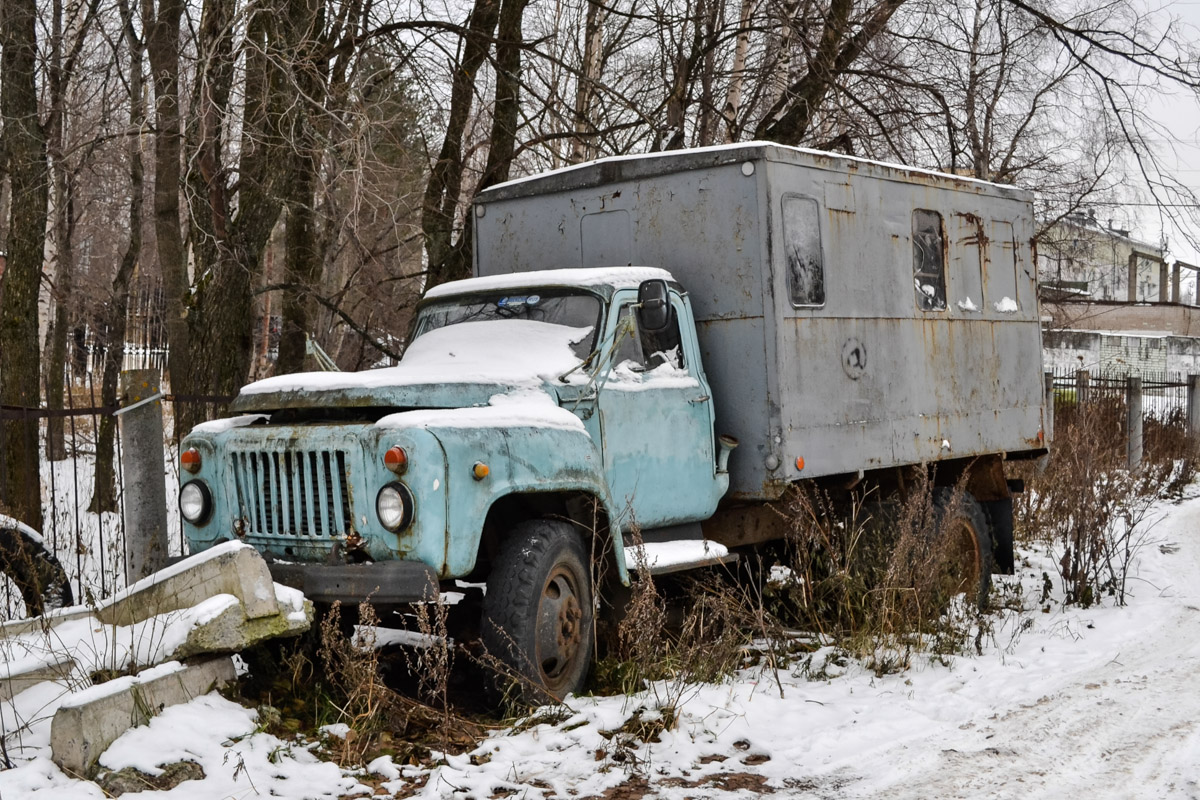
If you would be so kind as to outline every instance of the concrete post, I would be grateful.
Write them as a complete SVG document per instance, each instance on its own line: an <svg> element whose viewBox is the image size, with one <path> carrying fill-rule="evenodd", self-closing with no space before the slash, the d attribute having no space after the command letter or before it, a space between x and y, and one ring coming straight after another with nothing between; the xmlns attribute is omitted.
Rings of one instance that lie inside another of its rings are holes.
<svg viewBox="0 0 1200 800"><path fill-rule="evenodd" d="M1044 406L1045 408L1043 426L1044 442L1048 445L1053 439L1055 408L1055 398L1054 375L1051 371L1044 374Z"/></svg>
<svg viewBox="0 0 1200 800"><path fill-rule="evenodd" d="M1169 298L1168 273L1168 268L1165 261L1159 260L1159 295L1158 302L1163 303L1168 302Z"/></svg>
<svg viewBox="0 0 1200 800"><path fill-rule="evenodd" d="M1187 435L1194 453L1200 453L1200 374L1188 374L1187 379Z"/></svg>
<svg viewBox="0 0 1200 800"><path fill-rule="evenodd" d="M1132 303L1137 302L1137 274L1138 256L1136 252L1131 252L1128 261L1128 291L1127 296L1128 302Z"/></svg>
<svg viewBox="0 0 1200 800"><path fill-rule="evenodd" d="M1090 372L1087 370L1078 370L1076 373L1076 405L1079 406L1087 402L1090 385Z"/></svg>
<svg viewBox="0 0 1200 800"><path fill-rule="evenodd" d="M1182 303L1180 284L1180 274L1181 272L1180 263L1177 259L1173 264L1171 274L1171 299L1173 303Z"/></svg>
<svg viewBox="0 0 1200 800"><path fill-rule="evenodd" d="M1127 429L1128 433L1127 448L1127 464L1130 469L1137 469L1141 464L1143 452L1142 382L1140 377L1128 376L1127 381L1126 397L1127 403Z"/></svg>
<svg viewBox="0 0 1200 800"><path fill-rule="evenodd" d="M127 582L132 583L164 567L168 554L164 437L159 372L155 370L132 370L122 372L120 378L120 409L116 412L120 423L123 480L126 571Z"/></svg>

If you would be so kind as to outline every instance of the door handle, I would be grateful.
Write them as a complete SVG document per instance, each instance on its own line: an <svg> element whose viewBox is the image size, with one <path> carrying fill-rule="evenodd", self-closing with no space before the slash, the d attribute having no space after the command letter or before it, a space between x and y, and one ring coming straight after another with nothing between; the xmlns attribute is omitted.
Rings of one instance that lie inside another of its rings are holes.
<svg viewBox="0 0 1200 800"><path fill-rule="evenodd" d="M688 401L691 404L696 404L708 401L711 398L707 395L702 395Z"/></svg>

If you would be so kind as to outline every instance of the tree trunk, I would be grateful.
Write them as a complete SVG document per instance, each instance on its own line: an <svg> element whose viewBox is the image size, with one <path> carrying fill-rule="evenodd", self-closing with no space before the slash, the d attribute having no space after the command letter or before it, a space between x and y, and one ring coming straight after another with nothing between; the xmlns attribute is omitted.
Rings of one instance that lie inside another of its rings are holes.
<svg viewBox="0 0 1200 800"><path fill-rule="evenodd" d="M194 169L189 173L193 197L199 200L188 215L196 234L194 252L199 273L207 277L193 286L194 304L188 318L191 358L197 394L229 397L245 383L251 359L254 322L251 282L258 275L262 241L247 247L239 233L233 209L248 204L257 206L263 199L242 195L236 207L227 187L228 168L223 147L234 71L233 28L230 21L235 13L234 0L205 0L198 39L202 64L194 104ZM245 114L262 104L263 51L259 50L263 15L270 11L261 8L253 13L247 49L248 93ZM180 432L208 415L209 404L177 404L177 418L181 418ZM252 184L255 180L238 168L241 183ZM243 142L259 131L243 129ZM251 220L253 212L240 216ZM253 158L243 151L242 159Z"/></svg>
<svg viewBox="0 0 1200 800"><path fill-rule="evenodd" d="M746 79L746 64L750 41L750 19L754 8L755 0L742 0L733 61L723 112L725 123L724 142L737 142L741 135L741 124L739 120Z"/></svg>
<svg viewBox="0 0 1200 800"><path fill-rule="evenodd" d="M314 205L317 180L317 145L309 103L320 105L324 95L324 72L319 61L317 37L323 26L324 18L322 0L290 0L288 12L289 25L285 26L293 84L302 100L291 110L288 142L288 171L286 179L287 216L285 238L285 271L287 276L283 296L279 352L276 371L280 374L303 370L307 336L311 330L312 292L319 290L322 263Z"/></svg>
<svg viewBox="0 0 1200 800"><path fill-rule="evenodd" d="M590 113L596 87L600 81L603 65L603 35L606 10L601 0L589 0L585 23L585 41L583 61L577 83L574 110L574 133L570 158L570 163L579 163L595 156L595 145L591 138L595 132Z"/></svg>
<svg viewBox="0 0 1200 800"><path fill-rule="evenodd" d="M459 206L463 166L462 141L470 115L477 74L487 55L491 36L496 27L500 9L500 0L475 0L468 24L468 31L461 61L454 73L451 90L451 100L445 136L437 159L431 171L423 201L422 227L428 263L428 287L469 275L469 263L463 256L462 241L454 242L455 215Z"/></svg>
<svg viewBox="0 0 1200 800"><path fill-rule="evenodd" d="M4 124L4 150L8 159L12 194L7 260L0 313L0 405L37 408L40 365L37 298L44 253L48 192L48 173L45 133L38 118L38 99L35 77L37 67L36 0L5 0L0 6L0 78L0 115ZM4 420L0 427L0 508L39 531L42 526L38 419Z"/></svg>
<svg viewBox="0 0 1200 800"><path fill-rule="evenodd" d="M114 279L111 298L108 309L108 344L105 348L101 392L101 404L106 407L115 407L117 400L119 372L123 363L130 281L142 247L143 192L144 180L140 133L145 122L142 67L143 45L132 25L132 10L125 0L121 0L120 7L124 24L124 36L130 51L130 129L139 132L129 143L130 177L129 240ZM114 512L118 509L115 489L114 450L116 419L112 414L102 414L99 424L93 498L89 509L91 513Z"/></svg>
<svg viewBox="0 0 1200 800"><path fill-rule="evenodd" d="M186 317L189 309L190 284L180 223L180 167L182 142L179 100L179 36L184 0L159 0L158 15L154 15L153 0L142 0L143 26L155 93L155 175L153 197L155 231L158 256L163 277L169 371L172 391L176 394L188 394L193 392L189 328Z"/></svg>
<svg viewBox="0 0 1200 800"><path fill-rule="evenodd" d="M522 25L524 12L529 0L503 0L498 25L496 51L496 89L488 156L480 189L509 180L519 122L521 73L521 52L523 45Z"/></svg>
<svg viewBox="0 0 1200 800"><path fill-rule="evenodd" d="M47 147L52 185L54 274L53 290L51 296L54 314L48 335L48 366L45 372L45 389L46 407L50 410L62 410L63 404L67 317L71 264L68 215L69 209L66 166L63 162L65 136L64 87L62 41L62 0L53 0L51 7L51 34L48 82L51 109L49 116ZM53 462L66 459L63 417L51 417L47 420L46 457Z"/></svg>

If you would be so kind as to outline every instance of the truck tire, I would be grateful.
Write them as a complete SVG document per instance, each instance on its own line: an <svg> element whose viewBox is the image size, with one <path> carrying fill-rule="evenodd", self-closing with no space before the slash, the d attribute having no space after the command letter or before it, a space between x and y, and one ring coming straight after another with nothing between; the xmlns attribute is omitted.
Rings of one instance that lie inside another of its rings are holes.
<svg viewBox="0 0 1200 800"><path fill-rule="evenodd" d="M52 609L73 605L73 594L65 571L55 556L45 545L44 541L33 530L11 518L0 516L0 571L19 593L24 604L26 617L38 616Z"/></svg>
<svg viewBox="0 0 1200 800"><path fill-rule="evenodd" d="M582 539L568 523L548 520L534 520L518 524L503 543L489 575L483 611L482 639L484 646L520 679L522 699L533 704L559 699L582 688L591 662L594 640L594 606L587 552Z"/></svg>
<svg viewBox="0 0 1200 800"><path fill-rule="evenodd" d="M978 501L967 491L958 494L949 488L942 487L934 491L935 518L940 539L949 549L949 566L952 571L952 593L965 592L980 610L986 609L993 563L992 548L986 516Z"/></svg>

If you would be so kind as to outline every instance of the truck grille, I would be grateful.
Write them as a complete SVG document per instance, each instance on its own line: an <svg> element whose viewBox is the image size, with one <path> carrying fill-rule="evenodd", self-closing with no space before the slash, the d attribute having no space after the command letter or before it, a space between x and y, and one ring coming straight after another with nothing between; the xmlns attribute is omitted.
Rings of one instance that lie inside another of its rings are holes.
<svg viewBox="0 0 1200 800"><path fill-rule="evenodd" d="M234 473L239 513L246 523L248 533L271 536L327 537L347 534L353 525L347 469L347 457L344 451L294 451L282 452L259 451L233 453Z"/></svg>

